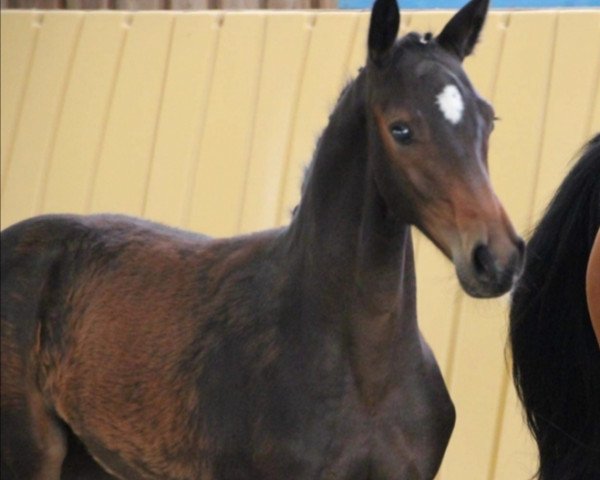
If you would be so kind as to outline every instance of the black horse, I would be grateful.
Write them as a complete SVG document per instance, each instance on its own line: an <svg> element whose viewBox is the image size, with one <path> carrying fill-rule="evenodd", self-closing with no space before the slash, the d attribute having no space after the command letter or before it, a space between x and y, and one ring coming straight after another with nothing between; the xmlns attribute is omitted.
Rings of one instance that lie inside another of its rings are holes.
<svg viewBox="0 0 600 480"><path fill-rule="evenodd" d="M437 38L411 33L396 43L400 15L395 0L377 0L372 11L367 65L344 90L318 144L294 218L288 227L230 239L213 239L130 218L114 216L47 216L27 220L2 232L2 479L58 479L64 472L82 477L72 453L88 452L105 471L121 479L432 479L438 470L454 424L454 409L432 353L418 331L415 309L415 277L409 224L417 225L453 262L465 291L480 298L499 295L510 289L521 268L524 244L516 234L491 187L487 169L487 146L494 119L492 107L478 96L461 67L462 59L473 51L487 12L488 0L472 0L452 18Z"/></svg>
<svg viewBox="0 0 600 480"><path fill-rule="evenodd" d="M600 135L596 135L586 147L581 157L564 180L528 243L528 254L523 274L515 289L510 316L510 341L512 349L514 381L520 398L525 408L528 424L539 449L540 465L538 474L541 480L591 480L600 478L600 348L591 323L586 298L586 274L591 251L600 226Z"/></svg>

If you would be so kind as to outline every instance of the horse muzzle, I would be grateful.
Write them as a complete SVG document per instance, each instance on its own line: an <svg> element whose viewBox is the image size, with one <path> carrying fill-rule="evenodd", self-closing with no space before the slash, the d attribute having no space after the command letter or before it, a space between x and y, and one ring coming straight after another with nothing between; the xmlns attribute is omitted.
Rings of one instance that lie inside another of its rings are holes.
<svg viewBox="0 0 600 480"><path fill-rule="evenodd" d="M500 249L488 244L478 243L473 247L469 255L461 256L463 258L455 260L456 270L460 283L467 294L477 298L488 298L500 296L510 290L519 276L523 268L525 253L525 243L521 238L515 237L508 246Z"/></svg>

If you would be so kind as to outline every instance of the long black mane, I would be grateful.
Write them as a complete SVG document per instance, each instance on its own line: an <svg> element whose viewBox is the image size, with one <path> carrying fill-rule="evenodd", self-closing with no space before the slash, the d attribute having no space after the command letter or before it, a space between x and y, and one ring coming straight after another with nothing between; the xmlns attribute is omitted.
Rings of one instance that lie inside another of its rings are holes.
<svg viewBox="0 0 600 480"><path fill-rule="evenodd" d="M581 157L564 180L534 232L527 246L527 259L523 275L515 290L510 315L510 341L512 349L514 382L525 409L528 424L538 446L540 458L539 475L540 480L559 480L600 478L600 353L587 308L585 289L586 267L593 243L600 224L600 134L594 137L584 149Z"/></svg>

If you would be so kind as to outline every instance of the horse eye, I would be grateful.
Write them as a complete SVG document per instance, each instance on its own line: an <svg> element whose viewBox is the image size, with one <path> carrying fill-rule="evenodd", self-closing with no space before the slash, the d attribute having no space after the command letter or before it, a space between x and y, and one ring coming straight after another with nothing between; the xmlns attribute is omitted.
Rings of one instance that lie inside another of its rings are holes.
<svg viewBox="0 0 600 480"><path fill-rule="evenodd" d="M413 134L409 126L404 123L396 123L390 127L391 134L397 142L403 145L408 145L412 142L413 138Z"/></svg>

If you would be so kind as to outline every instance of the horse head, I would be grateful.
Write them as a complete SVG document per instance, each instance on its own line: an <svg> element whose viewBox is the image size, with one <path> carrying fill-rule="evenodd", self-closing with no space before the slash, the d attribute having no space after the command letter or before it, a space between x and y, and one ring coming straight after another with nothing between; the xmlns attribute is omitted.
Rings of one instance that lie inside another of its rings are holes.
<svg viewBox="0 0 600 480"><path fill-rule="evenodd" d="M472 52L479 37L488 9L489 0L472 0L449 21L437 37L412 33L397 41L400 14L395 0L377 0L373 8L368 40L367 81L367 114L369 127L369 161L378 191L391 215L415 225L454 263L461 285L468 294L477 297L491 297L501 295L510 289L522 266L524 254L524 243L517 235L501 203L492 189L488 169L488 139L493 129L495 117L493 107L477 93L463 69L462 60Z"/></svg>

